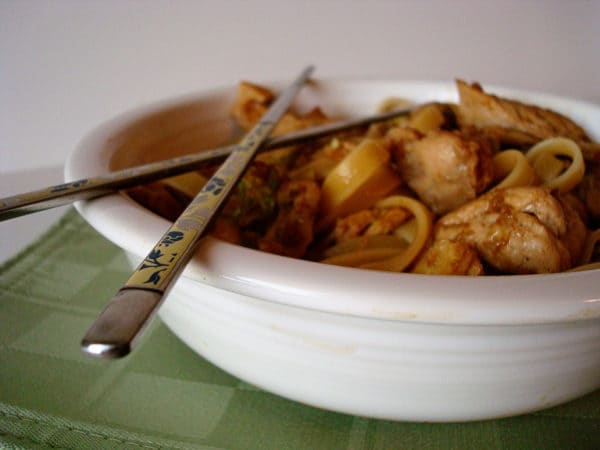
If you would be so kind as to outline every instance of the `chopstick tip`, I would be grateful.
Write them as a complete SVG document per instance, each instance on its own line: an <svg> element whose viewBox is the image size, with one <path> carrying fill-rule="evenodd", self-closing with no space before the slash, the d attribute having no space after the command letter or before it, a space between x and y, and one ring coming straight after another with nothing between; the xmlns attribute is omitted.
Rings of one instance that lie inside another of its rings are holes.
<svg viewBox="0 0 600 450"><path fill-rule="evenodd" d="M115 359L123 357L127 355L131 352L131 346L128 344L111 344L91 342L84 339L81 343L81 348L84 353L90 356L105 359Z"/></svg>

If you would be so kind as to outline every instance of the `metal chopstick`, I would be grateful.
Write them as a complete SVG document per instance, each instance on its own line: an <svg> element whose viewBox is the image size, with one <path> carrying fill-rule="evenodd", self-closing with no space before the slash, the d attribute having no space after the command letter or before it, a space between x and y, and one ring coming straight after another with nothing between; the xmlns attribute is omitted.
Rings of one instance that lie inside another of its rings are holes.
<svg viewBox="0 0 600 450"><path fill-rule="evenodd" d="M261 119L244 138L150 252L92 325L82 340L82 349L92 356L112 358L120 357L129 353L187 263L191 259L207 229L252 160L253 156L286 111L294 97L308 79L313 70L312 66L305 69L295 81L281 93Z"/></svg>
<svg viewBox="0 0 600 450"><path fill-rule="evenodd" d="M103 175L64 183L0 199L0 222L28 214L64 205L79 200L87 200L114 193L119 190L199 169L207 165L224 160L239 145L231 145L223 147L205 150L187 155L116 171ZM406 108L384 113L347 120L310 128L289 134L267 138L258 151L261 152L286 146L298 144L346 130L408 114L414 108Z"/></svg>

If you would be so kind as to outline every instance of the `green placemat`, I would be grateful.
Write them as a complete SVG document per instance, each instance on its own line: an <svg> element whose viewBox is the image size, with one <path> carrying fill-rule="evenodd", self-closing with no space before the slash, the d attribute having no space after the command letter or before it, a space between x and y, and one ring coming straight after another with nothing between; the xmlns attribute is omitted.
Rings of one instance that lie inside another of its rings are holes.
<svg viewBox="0 0 600 450"><path fill-rule="evenodd" d="M0 268L0 444L1 448L120 449L305 449L596 449L600 448L600 391L570 403L534 414L499 420L452 424L434 424L384 421L351 416L313 408L264 392L222 371L195 354L175 338L159 320L155 320L138 349L126 358L114 361L95 360L82 354L78 348L81 337L106 302L129 276L129 270L124 254L85 223L72 209L44 237Z"/></svg>

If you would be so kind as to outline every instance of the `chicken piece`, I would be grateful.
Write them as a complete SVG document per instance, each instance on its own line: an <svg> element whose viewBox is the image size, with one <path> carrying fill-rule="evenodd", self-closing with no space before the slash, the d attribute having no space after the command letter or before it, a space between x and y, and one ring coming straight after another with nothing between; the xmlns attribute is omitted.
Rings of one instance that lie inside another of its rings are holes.
<svg viewBox="0 0 600 450"><path fill-rule="evenodd" d="M408 221L413 216L410 212L404 208L396 207L397 208L374 209L379 212L375 221L373 221L365 231L364 235L382 235L392 233L401 225Z"/></svg>
<svg viewBox="0 0 600 450"><path fill-rule="evenodd" d="M303 257L314 236L314 222L319 209L320 195L320 189L317 183L307 180L294 180L283 183L277 194L278 216L268 230L264 238L260 240L259 245L260 250L297 258Z"/></svg>
<svg viewBox="0 0 600 450"><path fill-rule="evenodd" d="M484 275L484 269L479 257L476 249L471 245L463 242L444 239L434 241L432 245L423 252L416 262L411 272L421 274L458 275Z"/></svg>
<svg viewBox="0 0 600 450"><path fill-rule="evenodd" d="M584 130L570 119L554 111L485 93L481 86L476 83L470 85L460 79L456 81L460 100L459 113L459 122L463 125L475 126L479 128L492 127L499 127L524 133L540 140L551 137L561 136L569 138L578 142L592 142Z"/></svg>
<svg viewBox="0 0 600 450"><path fill-rule="evenodd" d="M347 239L353 238L361 235L375 219L375 211L372 209L365 209L349 215L343 218L338 219L332 234L334 240L338 242Z"/></svg>
<svg viewBox="0 0 600 450"><path fill-rule="evenodd" d="M401 225L409 220L413 216L410 212L403 208L388 208L382 209L374 208L362 210L337 220L332 235L337 242L363 235L368 236L389 234L393 232Z"/></svg>
<svg viewBox="0 0 600 450"><path fill-rule="evenodd" d="M503 149L515 149L526 150L539 141L527 134L514 130L510 130L499 127L489 127L479 128L468 125L464 125L459 129L462 136L472 136L482 138L489 142L492 147L492 153L495 154Z"/></svg>
<svg viewBox="0 0 600 450"><path fill-rule="evenodd" d="M406 270L426 245L432 231L432 219L431 214L422 203L411 197L396 195L392 195L377 202L372 208L366 209L337 220L336 226L323 253L324 259L320 258L324 263L357 267L374 270L401 272Z"/></svg>
<svg viewBox="0 0 600 450"><path fill-rule="evenodd" d="M439 219L435 226L434 239L448 239L467 243L475 246L482 260L500 272L518 274L559 272L570 268L573 262L568 247L563 241L569 229L569 224L561 203L544 188L536 187L516 187L504 189L497 189L487 193Z"/></svg>
<svg viewBox="0 0 600 450"><path fill-rule="evenodd" d="M443 131L436 131L423 136L414 130L396 129L389 132L387 138L390 143L395 161L403 179L427 206L437 215L446 213L473 199L491 183L493 178L492 146L486 139L473 136L463 136L455 132Z"/></svg>

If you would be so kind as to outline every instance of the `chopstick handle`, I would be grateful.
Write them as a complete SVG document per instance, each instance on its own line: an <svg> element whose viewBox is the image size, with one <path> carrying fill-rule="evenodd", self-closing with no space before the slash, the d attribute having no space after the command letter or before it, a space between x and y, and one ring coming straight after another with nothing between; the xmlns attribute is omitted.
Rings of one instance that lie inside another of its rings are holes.
<svg viewBox="0 0 600 450"><path fill-rule="evenodd" d="M73 181L0 199L0 221L6 220L60 206L76 201L93 199L141 184L199 169L223 160L238 146L230 145L228 146L201 151L187 155L116 171L100 176ZM357 118L310 128L284 135L267 138L264 143L258 150L259 152L301 143L345 130L391 119L398 116L408 114L413 108L407 108L380 114Z"/></svg>
<svg viewBox="0 0 600 450"><path fill-rule="evenodd" d="M195 252L201 239L248 166L256 152L288 108L295 95L306 82L313 70L312 66L306 68L294 82L282 92L254 128L249 132L178 218L144 259L125 284L97 319L82 340L82 347L84 351L94 356L115 358L129 353L185 266Z"/></svg>

